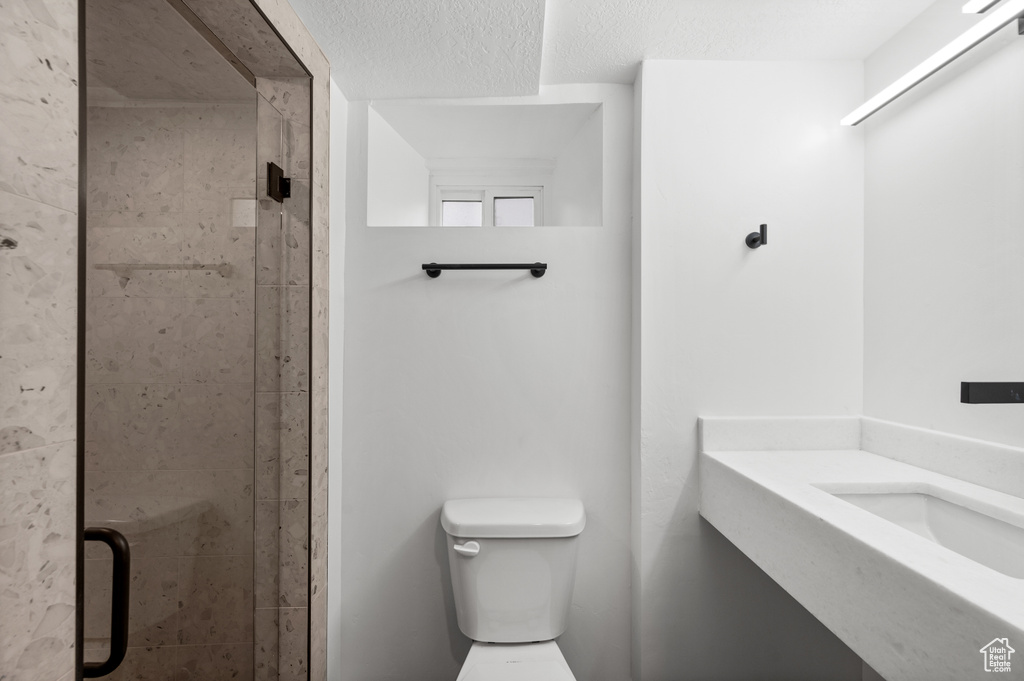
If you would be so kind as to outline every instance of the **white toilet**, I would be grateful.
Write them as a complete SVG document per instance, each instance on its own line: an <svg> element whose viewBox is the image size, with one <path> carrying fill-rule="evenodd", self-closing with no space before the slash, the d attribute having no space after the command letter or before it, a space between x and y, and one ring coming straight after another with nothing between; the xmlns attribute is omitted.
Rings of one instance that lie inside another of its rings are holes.
<svg viewBox="0 0 1024 681"><path fill-rule="evenodd" d="M526 498L454 499L443 504L441 523L448 536L448 553L457 617L461 631L475 641L456 681L576 681L554 639L565 631L574 583L578 537L585 525L585 512L581 501L570 499Z"/></svg>

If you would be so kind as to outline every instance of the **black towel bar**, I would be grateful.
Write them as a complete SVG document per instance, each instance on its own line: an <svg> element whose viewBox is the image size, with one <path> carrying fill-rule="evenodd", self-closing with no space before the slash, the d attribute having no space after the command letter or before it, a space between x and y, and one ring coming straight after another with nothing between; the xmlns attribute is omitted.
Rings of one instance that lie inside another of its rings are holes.
<svg viewBox="0 0 1024 681"><path fill-rule="evenodd" d="M529 264L522 263L514 264L450 264L428 263L422 264L422 269L432 278L437 278L440 274L442 270L514 270L529 269L532 275L538 278L543 276L547 268L547 264L538 262Z"/></svg>

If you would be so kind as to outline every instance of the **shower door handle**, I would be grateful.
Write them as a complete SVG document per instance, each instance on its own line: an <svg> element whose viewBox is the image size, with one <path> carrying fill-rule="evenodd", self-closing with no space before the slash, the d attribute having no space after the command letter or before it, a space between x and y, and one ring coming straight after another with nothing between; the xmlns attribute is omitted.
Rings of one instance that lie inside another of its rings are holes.
<svg viewBox="0 0 1024 681"><path fill-rule="evenodd" d="M121 533L109 528L93 527L84 529L84 541L101 541L110 547L113 557L110 647L108 658L105 662L88 662L83 664L83 677L88 678L102 677L111 673L119 666L125 657L128 641L130 572L130 550L128 542Z"/></svg>

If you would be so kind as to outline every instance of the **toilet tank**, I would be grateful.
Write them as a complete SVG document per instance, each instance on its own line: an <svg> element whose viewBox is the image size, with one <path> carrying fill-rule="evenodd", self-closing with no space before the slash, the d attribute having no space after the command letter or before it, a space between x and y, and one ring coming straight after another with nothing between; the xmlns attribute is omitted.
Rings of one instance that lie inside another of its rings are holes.
<svg viewBox="0 0 1024 681"><path fill-rule="evenodd" d="M574 586L578 538L585 525L585 512L580 500L541 498L484 498L451 500L444 504L441 515L442 526L447 534L449 563L458 623L462 632L475 641L498 643L546 641L555 638L565 631Z"/></svg>

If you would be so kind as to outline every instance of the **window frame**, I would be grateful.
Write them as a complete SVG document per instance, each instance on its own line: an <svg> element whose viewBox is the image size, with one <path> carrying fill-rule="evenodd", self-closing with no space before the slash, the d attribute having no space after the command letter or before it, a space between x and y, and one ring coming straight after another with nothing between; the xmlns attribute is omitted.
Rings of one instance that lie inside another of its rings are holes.
<svg viewBox="0 0 1024 681"><path fill-rule="evenodd" d="M447 201L482 201L482 227L494 227L494 200L498 198L532 198L534 203L534 226L543 226L544 204L544 185L525 186L521 185L450 185L436 184L431 187L430 221L432 226L442 226L442 202Z"/></svg>

